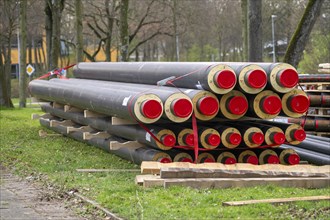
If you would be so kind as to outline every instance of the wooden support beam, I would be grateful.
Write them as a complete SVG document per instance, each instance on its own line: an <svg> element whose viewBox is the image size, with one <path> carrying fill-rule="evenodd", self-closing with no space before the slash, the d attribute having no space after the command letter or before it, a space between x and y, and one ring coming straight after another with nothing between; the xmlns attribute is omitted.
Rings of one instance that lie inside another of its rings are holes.
<svg viewBox="0 0 330 220"><path fill-rule="evenodd" d="M55 108L63 109L64 108L64 104L59 103L55 102L53 102L52 107Z"/></svg>
<svg viewBox="0 0 330 220"><path fill-rule="evenodd" d="M237 169L216 169L194 168L186 168L178 167L180 168L172 167L160 167L160 177L163 178L259 178L264 177L262 178L284 177L329 177L329 172L311 172L308 170L293 170L291 171L289 166L285 167L289 169L282 170L280 168L279 170L273 169L259 169L259 166L255 166L254 169L248 169L241 167Z"/></svg>
<svg viewBox="0 0 330 220"><path fill-rule="evenodd" d="M112 117L111 120L112 125L126 125L135 124L139 124L135 121L131 121L124 119L116 117Z"/></svg>
<svg viewBox="0 0 330 220"><path fill-rule="evenodd" d="M330 178L316 177L318 178L196 178L174 179L163 179L165 188L172 186L185 186L195 188L221 188L242 187L253 187L263 185L274 185L284 187L289 187L312 188L324 188L330 186ZM145 181L144 184L150 184Z"/></svg>
<svg viewBox="0 0 330 220"><path fill-rule="evenodd" d="M63 126L72 126L76 124L70 120L59 121L55 120L51 120L50 123L50 127Z"/></svg>
<svg viewBox="0 0 330 220"><path fill-rule="evenodd" d="M111 141L110 144L109 149L112 150L117 150L123 147L136 148L136 149L144 146L146 146L136 141L119 142L117 141Z"/></svg>
<svg viewBox="0 0 330 220"><path fill-rule="evenodd" d="M310 196L306 197L301 197L285 198L267 199L257 200L253 200L237 201L223 202L222 205L227 206L239 206L252 204L269 203L273 204L278 203L286 203L300 201L315 201L330 200L330 196Z"/></svg>
<svg viewBox="0 0 330 220"><path fill-rule="evenodd" d="M62 136L62 134L57 134L59 133L55 134L50 134L47 132L43 130L39 130L39 137L44 137L42 138L52 136L52 137L56 136L54 137L58 136Z"/></svg>
<svg viewBox="0 0 330 220"><path fill-rule="evenodd" d="M88 110L84 110L84 117L87 118L103 117L107 117L106 115L98 113Z"/></svg>
<svg viewBox="0 0 330 220"><path fill-rule="evenodd" d="M83 110L79 108L72 106L68 105L64 105L64 112L83 112Z"/></svg>
<svg viewBox="0 0 330 220"><path fill-rule="evenodd" d="M35 113L31 114L31 119L34 120L42 118L47 119L49 119L53 117L53 116L48 113L42 114L44 115L40 115L38 114Z"/></svg>
<svg viewBox="0 0 330 220"><path fill-rule="evenodd" d="M83 140L89 140L93 138L102 138L106 139L110 137L111 135L109 133L105 132L89 133L91 132L83 132Z"/></svg>

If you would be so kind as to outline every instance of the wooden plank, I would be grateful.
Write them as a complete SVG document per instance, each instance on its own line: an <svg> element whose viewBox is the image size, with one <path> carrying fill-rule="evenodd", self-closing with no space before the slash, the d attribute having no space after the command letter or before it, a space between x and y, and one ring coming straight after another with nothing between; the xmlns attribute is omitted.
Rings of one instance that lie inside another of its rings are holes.
<svg viewBox="0 0 330 220"><path fill-rule="evenodd" d="M74 123L70 120L59 121L55 120L51 120L50 123L50 127L63 126L72 126L76 124Z"/></svg>
<svg viewBox="0 0 330 220"><path fill-rule="evenodd" d="M112 136L109 133L105 132L89 133L91 132L83 132L83 140L89 140L93 138L102 138L106 139Z"/></svg>
<svg viewBox="0 0 330 220"><path fill-rule="evenodd" d="M330 69L330 63L321 63L320 65L319 63L319 68Z"/></svg>
<svg viewBox="0 0 330 220"><path fill-rule="evenodd" d="M41 115L34 113L32 114L31 115L31 119L34 120L42 118L47 119L49 119L53 117L53 116L48 113L43 114Z"/></svg>
<svg viewBox="0 0 330 220"><path fill-rule="evenodd" d="M137 175L135 178L135 184L139 185L143 185L143 183L145 180L146 179L159 179L159 176L154 175L150 174L146 174L148 175Z"/></svg>
<svg viewBox="0 0 330 220"><path fill-rule="evenodd" d="M126 125L135 124L139 124L135 121L132 121L116 117L112 117L111 120L112 125Z"/></svg>
<svg viewBox="0 0 330 220"><path fill-rule="evenodd" d="M212 169L194 168L190 168L160 167L160 177L163 178L257 178L264 177L262 178L285 177L329 177L329 172L326 173L322 172L311 172L304 170L295 170L291 171L290 169L283 170L279 169L279 170L274 169L268 170L267 169L263 170L260 169L255 166L256 169L238 169L234 170L224 169Z"/></svg>
<svg viewBox="0 0 330 220"><path fill-rule="evenodd" d="M144 146L146 146L136 141L131 141L121 142L115 141L111 141L110 144L109 149L112 150L117 150L123 147L136 148L136 149Z"/></svg>
<svg viewBox="0 0 330 220"><path fill-rule="evenodd" d="M140 170L138 169L76 169L77 172L83 172L83 173L85 172L90 173L105 172L140 172Z"/></svg>
<svg viewBox="0 0 330 220"><path fill-rule="evenodd" d="M318 72L328 74L330 73L330 69L318 69Z"/></svg>
<svg viewBox="0 0 330 220"><path fill-rule="evenodd" d="M278 164L273 164L255 165L244 163L239 163L231 165L227 165L219 163L211 163L195 164L182 162L166 163L144 161L141 165L141 174L160 174L160 169L163 167L187 168L210 169L216 169L232 171L242 170L251 171L271 171L278 172L282 171L283 172L295 172L318 173L324 173L330 176L330 165L318 166L311 165L305 164L301 164L293 166L290 166Z"/></svg>
<svg viewBox="0 0 330 220"><path fill-rule="evenodd" d="M62 134L50 134L47 132L43 130L39 130L39 137L47 137L51 136L53 137L56 136L54 137L58 136L62 136Z"/></svg>
<svg viewBox="0 0 330 220"><path fill-rule="evenodd" d="M322 177L318 177L314 178L196 178L174 179L159 179L164 181L164 187L166 188L172 186L183 186L195 188L220 188L243 187L253 187L263 185L274 185L284 187L289 187L312 188L324 188L330 186L330 179Z"/></svg>
<svg viewBox="0 0 330 220"><path fill-rule="evenodd" d="M106 115L98 113L88 110L84 110L84 117L86 118L90 118L93 117L91 118L96 117L106 117Z"/></svg>
<svg viewBox="0 0 330 220"><path fill-rule="evenodd" d="M252 204L269 203L273 204L278 203L286 203L300 201L313 201L330 200L330 196L311 196L307 197L301 197L285 198L267 199L257 200L253 200L237 201L223 202L222 205L227 206L239 206Z"/></svg>
<svg viewBox="0 0 330 220"><path fill-rule="evenodd" d="M52 105L54 109L55 108L58 108L63 109L64 108L64 104L59 103L55 102L54 101Z"/></svg>
<svg viewBox="0 0 330 220"><path fill-rule="evenodd" d="M64 112L83 112L83 110L79 108L72 106L68 105L64 105Z"/></svg>

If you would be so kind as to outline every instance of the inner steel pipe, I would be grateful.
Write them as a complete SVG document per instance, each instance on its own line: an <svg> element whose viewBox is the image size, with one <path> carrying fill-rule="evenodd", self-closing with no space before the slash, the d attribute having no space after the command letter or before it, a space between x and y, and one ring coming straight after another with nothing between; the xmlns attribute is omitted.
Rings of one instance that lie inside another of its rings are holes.
<svg viewBox="0 0 330 220"><path fill-rule="evenodd" d="M86 86L82 88L78 85L72 85L52 83L51 81L39 80L34 80L29 83L29 89L32 95L44 100L57 102L64 104L68 104L79 108L91 110L100 113L130 120L134 120L132 117L143 123L149 124L158 121L162 115L163 111L163 105L161 100L157 95L150 93L142 93L139 91L134 91L134 88L128 90L124 89L120 90L117 88L103 88L92 86Z"/></svg>
<svg viewBox="0 0 330 220"><path fill-rule="evenodd" d="M230 91L235 87L237 79L233 69L227 65L219 63L186 62L185 62L100 62L96 63L79 63L74 67L73 71L75 78L92 79L114 81L122 82L148 84L155 85L158 83L173 86L165 83L169 80L177 79L171 83L178 87L211 91L218 94L224 94Z"/></svg>

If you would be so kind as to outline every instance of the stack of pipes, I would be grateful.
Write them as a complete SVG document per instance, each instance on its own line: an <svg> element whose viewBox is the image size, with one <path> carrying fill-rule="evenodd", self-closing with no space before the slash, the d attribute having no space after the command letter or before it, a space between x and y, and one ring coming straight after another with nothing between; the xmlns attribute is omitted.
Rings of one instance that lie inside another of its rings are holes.
<svg viewBox="0 0 330 220"><path fill-rule="evenodd" d="M292 165L299 163L300 155L291 148L278 148L284 143L292 145L300 144L306 137L305 131L300 125L270 121L279 116L298 118L305 114L309 106L309 99L303 91L295 88L298 82L298 73L292 66L284 63L228 63L194 62L153 62L111 63L101 62L99 63L78 63L74 69L74 78L66 79L36 80L30 82L29 89L33 96L53 103L41 106L43 110L52 117L39 119L41 124L63 134L103 149L138 164L145 160L168 162L174 161L203 163L212 162L231 164L238 162L255 164L278 163ZM124 119L115 124L115 119ZM86 132L91 135L86 138ZM88 116L88 112L95 113Z"/></svg>

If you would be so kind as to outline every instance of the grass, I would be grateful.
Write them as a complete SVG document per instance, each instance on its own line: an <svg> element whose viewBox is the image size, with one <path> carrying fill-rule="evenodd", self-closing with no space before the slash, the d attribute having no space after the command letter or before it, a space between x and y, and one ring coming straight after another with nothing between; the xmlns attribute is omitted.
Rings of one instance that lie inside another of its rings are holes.
<svg viewBox="0 0 330 220"><path fill-rule="evenodd" d="M184 187L172 187L167 189L159 188L145 189L134 184L134 180L137 173L128 172L104 173L77 173L76 168L93 168L98 169L107 168L124 169L122 168L136 169L138 166L98 149L65 137L59 136L40 138L37 133L42 128L37 120L30 120L32 113L41 113L39 109L26 108L24 109L2 109L0 113L0 126L1 156L0 163L8 167L15 168L17 174L25 176L38 176L56 186L63 191L76 190L82 194L96 201L121 217L129 219L218 219L222 218L261 219L292 219L330 219L330 201L310 202L300 202L288 204L273 205L269 204L257 204L240 207L227 207L220 205L225 201L230 201L307 196L330 195L330 188L320 189L285 188L273 186L265 186L246 188L214 189L205 189L201 190Z"/></svg>

